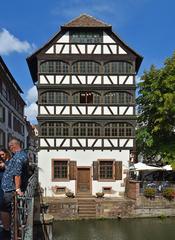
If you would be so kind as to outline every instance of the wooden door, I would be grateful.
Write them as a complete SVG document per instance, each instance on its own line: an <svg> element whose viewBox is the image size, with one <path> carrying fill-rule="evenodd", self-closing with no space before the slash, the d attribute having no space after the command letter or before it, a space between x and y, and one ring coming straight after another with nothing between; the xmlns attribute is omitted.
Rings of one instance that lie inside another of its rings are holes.
<svg viewBox="0 0 175 240"><path fill-rule="evenodd" d="M78 168L77 171L77 192L78 194L89 193L91 192L90 173L90 168Z"/></svg>

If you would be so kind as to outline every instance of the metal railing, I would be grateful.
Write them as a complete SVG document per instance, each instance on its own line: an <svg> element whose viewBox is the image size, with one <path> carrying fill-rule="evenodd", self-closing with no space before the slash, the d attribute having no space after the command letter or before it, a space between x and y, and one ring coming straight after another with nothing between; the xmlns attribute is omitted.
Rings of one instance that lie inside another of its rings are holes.
<svg viewBox="0 0 175 240"><path fill-rule="evenodd" d="M38 184L38 171L36 168L33 174L30 178L29 177L27 188L24 194L24 196L20 197L15 194L14 196L14 200L12 204L12 214L11 233L11 240L33 240L33 218L34 202L34 198L35 194Z"/></svg>
<svg viewBox="0 0 175 240"><path fill-rule="evenodd" d="M140 193L143 194L145 189L148 188L154 188L156 192L155 194L158 195L162 195L163 191L167 188L171 188L175 189L175 181L141 181L140 184Z"/></svg>

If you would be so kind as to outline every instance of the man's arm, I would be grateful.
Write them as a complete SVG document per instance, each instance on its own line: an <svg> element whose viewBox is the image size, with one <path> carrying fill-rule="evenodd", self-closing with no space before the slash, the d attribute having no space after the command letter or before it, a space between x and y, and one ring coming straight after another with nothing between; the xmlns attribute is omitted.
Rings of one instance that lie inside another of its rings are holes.
<svg viewBox="0 0 175 240"><path fill-rule="evenodd" d="M21 196L24 194L22 193L20 188L21 186L21 176L15 176L15 181L16 193Z"/></svg>

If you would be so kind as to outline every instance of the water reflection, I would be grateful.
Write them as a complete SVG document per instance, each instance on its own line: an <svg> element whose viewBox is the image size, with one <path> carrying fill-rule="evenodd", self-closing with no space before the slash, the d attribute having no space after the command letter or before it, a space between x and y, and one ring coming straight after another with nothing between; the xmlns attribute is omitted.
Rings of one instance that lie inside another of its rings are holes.
<svg viewBox="0 0 175 240"><path fill-rule="evenodd" d="M54 240L167 240L175 240L175 218L165 219L164 220L158 219L140 219L120 220L122 221L116 220L99 220L93 221L95 220L88 221L84 220L80 221L61 221L55 222L54 227Z"/></svg>

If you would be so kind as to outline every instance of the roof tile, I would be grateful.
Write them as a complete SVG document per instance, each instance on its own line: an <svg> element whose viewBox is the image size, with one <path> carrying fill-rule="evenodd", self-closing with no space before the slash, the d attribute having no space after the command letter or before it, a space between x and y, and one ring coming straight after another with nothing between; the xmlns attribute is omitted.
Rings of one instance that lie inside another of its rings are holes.
<svg viewBox="0 0 175 240"><path fill-rule="evenodd" d="M109 25L103 22L102 21L95 18L86 14L84 14L80 15L80 16L76 18L64 25L64 27L111 27L111 25Z"/></svg>

